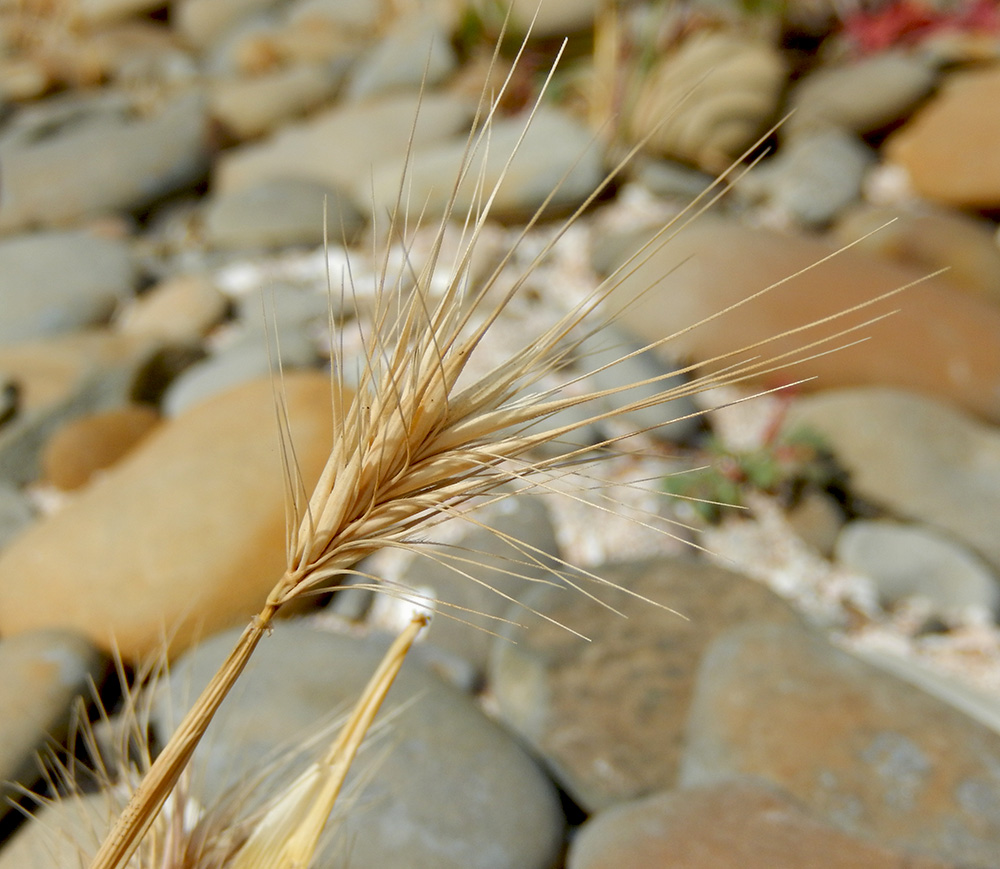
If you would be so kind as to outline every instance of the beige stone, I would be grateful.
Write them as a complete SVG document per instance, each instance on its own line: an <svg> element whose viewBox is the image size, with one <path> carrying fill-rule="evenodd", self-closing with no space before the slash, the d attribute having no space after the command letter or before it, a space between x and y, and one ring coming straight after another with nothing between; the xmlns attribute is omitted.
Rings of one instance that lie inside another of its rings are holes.
<svg viewBox="0 0 1000 869"><path fill-rule="evenodd" d="M0 640L0 818L11 808L7 801L17 793L11 782L31 787L39 776L40 767L37 755L52 740L62 740L66 735L75 698L82 695L89 698L89 680L99 680L107 665L106 659L87 640L75 633L55 630L32 632Z"/></svg>
<svg viewBox="0 0 1000 869"><path fill-rule="evenodd" d="M104 834L109 831L118 813L118 800L103 793L93 793L77 797L68 798L44 805L36 814L37 819L25 825L8 841L0 852L0 869L53 869L57 867L75 867L81 865L81 851L84 855L96 853Z"/></svg>
<svg viewBox="0 0 1000 869"><path fill-rule="evenodd" d="M284 121L313 108L332 95L337 80L326 67L319 64L302 64L284 68L259 76L243 76L216 82L210 90L210 112L229 132L242 139L261 135L268 132Z"/></svg>
<svg viewBox="0 0 1000 869"><path fill-rule="evenodd" d="M851 490L865 500L888 509L897 516L917 520L947 532L985 557L997 572L1000 568L1000 543L996 518L1000 513L1000 431L923 396L883 387L832 391L799 399L790 407L785 424L790 430L802 425L822 435L849 474Z"/></svg>
<svg viewBox="0 0 1000 869"><path fill-rule="evenodd" d="M206 275L190 274L171 277L158 284L126 307L116 325L121 333L160 339L169 342L194 342L202 337L224 317L228 301Z"/></svg>
<svg viewBox="0 0 1000 869"><path fill-rule="evenodd" d="M0 370L17 382L19 390L19 410L24 413L46 407L56 402L68 399L101 370L125 365L136 356L148 355L152 344L148 338L113 334L105 330L91 330L14 344L0 347Z"/></svg>

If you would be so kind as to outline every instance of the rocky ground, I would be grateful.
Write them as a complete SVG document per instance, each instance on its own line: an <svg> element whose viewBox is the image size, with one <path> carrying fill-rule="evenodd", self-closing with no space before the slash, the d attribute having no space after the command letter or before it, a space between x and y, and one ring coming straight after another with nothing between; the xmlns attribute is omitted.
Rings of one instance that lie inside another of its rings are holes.
<svg viewBox="0 0 1000 869"><path fill-rule="evenodd" d="M644 380L692 363L711 371L722 355L908 287L841 320L767 344L769 356L889 313L805 354L816 358L625 420L634 435L604 462L609 489L567 476L561 493L512 498L481 515L486 528L442 525L431 539L477 552L476 577L530 608L518 607L431 559L383 554L365 570L502 621L498 636L438 617L407 663L319 865L446 867L994 867L1000 865L1000 269L1000 14L993 3L955 0L786 4L546 2L516 67L512 64L533 3L519 3L495 68L488 61L502 21L493 4L410 0L29 0L0 10L0 780L35 783L37 749L66 735L74 699L93 680L114 703L113 649L132 669L170 643L173 668L150 699L154 747L227 651L284 567L284 509L270 374L278 361L302 477L315 479L330 449L330 348L341 348L348 379L380 274L392 283L427 258L431 235L416 224L441 217L485 80L496 90L513 69L480 171L497 178L565 35L566 51L497 197L471 271L484 276L516 242L528 217L558 191L510 264L516 275L635 142L640 151L529 277L482 351L501 359L611 275L622 298L643 297L586 347L589 369L676 332L676 340L587 380L600 389ZM193 763L191 820L232 800L250 809L309 756L288 754L358 696L401 612L392 599L350 589L301 612L267 638ZM106 794L51 804L38 822L3 816L0 867L73 866L107 826ZM611 583L591 597L504 572L521 557L511 538ZM615 272L669 221L724 187L727 195L673 239ZM405 245L386 230L407 161ZM780 281L772 291L688 333L681 330ZM582 431L591 444L625 431L611 423ZM460 187L457 214L476 207L476 190ZM462 246L458 224L445 235L450 256ZM622 589L656 600L687 619L639 600Z"/></svg>

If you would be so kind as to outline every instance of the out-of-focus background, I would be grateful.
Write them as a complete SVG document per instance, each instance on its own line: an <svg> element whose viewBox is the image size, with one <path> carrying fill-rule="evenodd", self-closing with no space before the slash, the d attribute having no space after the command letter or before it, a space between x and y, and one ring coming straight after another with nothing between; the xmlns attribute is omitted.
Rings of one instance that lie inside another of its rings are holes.
<svg viewBox="0 0 1000 869"><path fill-rule="evenodd" d="M349 382L380 279L403 293L429 258L484 91L499 108L452 206L442 263L463 249L462 225L513 154L469 270L480 281L518 244L507 277L530 273L482 353L499 359L609 279L624 310L575 360L582 373L657 341L776 284L771 292L585 382L608 389L692 366L709 373L735 360L723 355L907 288L850 315L740 354L765 358L847 329L793 369L763 365L752 380L582 432L569 449L642 429L607 460L611 501L568 478L568 497L517 497L482 515L483 528L442 528L430 542L456 542L482 564L461 570L590 639L586 642L429 559L386 558L364 569L438 599L530 625L525 633L494 621L503 638L438 618L392 696L424 698L399 711L361 793L341 814L322 865L444 867L994 867L1000 864L1000 193L1000 8L988 0L598 2L518 0L510 14L490 0L4 0L0 5L0 779L36 783L35 750L66 737L72 700L93 680L114 709L113 650L132 668L169 644L175 674L160 686L150 736L154 750L169 732L171 716L217 665L284 567L284 505L270 375L280 363L300 471L314 480L330 449L329 363L336 348ZM360 589L318 600L304 619L278 626L194 762L198 805L209 811L227 785L253 779L256 761L356 696L398 612ZM0 807L0 867L71 866L108 821L100 794L47 808L48 826ZM589 598L517 577L563 561L676 609L687 621L599 585L587 587L630 617L624 621ZM537 269L531 259L617 166L613 177ZM97 814L94 831L80 826L78 804ZM522 227L545 204L541 219L522 240ZM645 528L652 516L674 536Z"/></svg>

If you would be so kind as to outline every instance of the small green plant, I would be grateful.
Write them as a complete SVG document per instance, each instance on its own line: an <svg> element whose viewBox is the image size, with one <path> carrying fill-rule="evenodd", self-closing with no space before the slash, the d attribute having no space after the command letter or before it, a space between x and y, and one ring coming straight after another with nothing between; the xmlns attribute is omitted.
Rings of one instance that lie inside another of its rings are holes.
<svg viewBox="0 0 1000 869"><path fill-rule="evenodd" d="M784 432L777 432L768 437L763 445L753 450L737 451L729 449L716 437L710 438L705 449L709 465L698 470L668 478L663 485L667 492L687 499L696 513L703 521L715 523L728 513L727 507L745 507L747 491L757 491L776 496L792 505L806 489L823 490L837 487L841 483L842 473L834 462L831 451L819 434L806 427Z"/></svg>

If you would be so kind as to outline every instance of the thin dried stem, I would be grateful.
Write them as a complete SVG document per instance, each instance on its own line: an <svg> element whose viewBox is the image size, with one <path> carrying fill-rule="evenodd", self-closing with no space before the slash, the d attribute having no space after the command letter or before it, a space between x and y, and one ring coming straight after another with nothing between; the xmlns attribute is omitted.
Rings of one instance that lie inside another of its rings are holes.
<svg viewBox="0 0 1000 869"><path fill-rule="evenodd" d="M167 745L153 763L91 863L91 868L124 866L156 818L163 804L172 791L214 715L243 670L274 615L274 608L266 608L244 630L235 647L180 724Z"/></svg>

